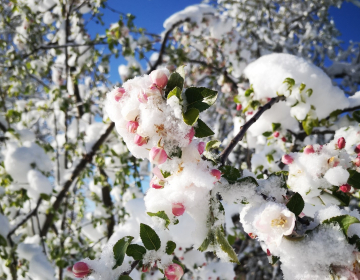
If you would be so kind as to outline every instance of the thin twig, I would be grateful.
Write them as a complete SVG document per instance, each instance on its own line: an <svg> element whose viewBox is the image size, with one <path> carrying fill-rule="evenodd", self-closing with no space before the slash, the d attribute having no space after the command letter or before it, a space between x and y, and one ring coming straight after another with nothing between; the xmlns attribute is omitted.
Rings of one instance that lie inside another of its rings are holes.
<svg viewBox="0 0 360 280"><path fill-rule="evenodd" d="M241 141L247 131L259 118L263 113L269 109L276 103L280 101L285 100L285 96L279 96L271 99L268 103L263 106L259 107L259 109L253 117L244 124L241 128L239 133L233 138L229 144L223 151L220 155L220 161L222 165L224 165L228 157L231 152L235 147L239 141Z"/></svg>

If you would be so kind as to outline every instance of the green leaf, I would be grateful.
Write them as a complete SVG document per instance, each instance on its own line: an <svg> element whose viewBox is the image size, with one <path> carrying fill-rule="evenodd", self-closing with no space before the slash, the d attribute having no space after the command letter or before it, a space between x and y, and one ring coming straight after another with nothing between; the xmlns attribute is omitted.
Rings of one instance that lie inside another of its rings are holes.
<svg viewBox="0 0 360 280"><path fill-rule="evenodd" d="M147 213L148 215L152 217L157 217L162 219L165 220L165 226L168 230L168 226L170 225L170 220L166 213L164 211L160 211L156 213L148 212Z"/></svg>
<svg viewBox="0 0 360 280"><path fill-rule="evenodd" d="M349 196L341 191L333 191L332 194L333 197L339 201L339 205L342 206L349 206L350 200L350 196Z"/></svg>
<svg viewBox="0 0 360 280"><path fill-rule="evenodd" d="M281 123L272 123L272 131L275 132L276 131L281 127Z"/></svg>
<svg viewBox="0 0 360 280"><path fill-rule="evenodd" d="M347 183L351 185L353 187L357 189L360 189L360 172L359 174L356 170L352 170L348 169L348 171L350 175Z"/></svg>
<svg viewBox="0 0 360 280"><path fill-rule="evenodd" d="M312 89L308 89L306 92L306 95L307 93L308 97L311 97L312 93L313 95L313 90Z"/></svg>
<svg viewBox="0 0 360 280"><path fill-rule="evenodd" d="M176 87L177 87L181 90L182 90L184 83L184 79L179 73L175 72L174 72L170 75L165 91L165 97Z"/></svg>
<svg viewBox="0 0 360 280"><path fill-rule="evenodd" d="M249 97L251 94L252 93L254 92L253 88L250 88L246 90L244 94L246 97Z"/></svg>
<svg viewBox="0 0 360 280"><path fill-rule="evenodd" d="M280 258L281 257L276 256L272 256L271 265L275 265Z"/></svg>
<svg viewBox="0 0 360 280"><path fill-rule="evenodd" d="M184 113L183 114L183 118L184 122L188 125L193 126L198 119L199 117L199 113L200 113L198 109L194 108L190 108Z"/></svg>
<svg viewBox="0 0 360 280"><path fill-rule="evenodd" d="M295 80L291 78L286 78L283 83L286 83L290 85L290 86L294 86L295 84Z"/></svg>
<svg viewBox="0 0 360 280"><path fill-rule="evenodd" d="M306 119L302 121L302 124L303 128L307 135L310 135L314 127L316 127L320 124L319 123L317 118L315 119L307 115Z"/></svg>
<svg viewBox="0 0 360 280"><path fill-rule="evenodd" d="M360 111L357 111L353 112L352 116L356 121L360 123Z"/></svg>
<svg viewBox="0 0 360 280"><path fill-rule="evenodd" d="M225 252L228 256L231 262L239 264L239 262L237 256L237 255L234 250L231 246L226 238L223 233L220 227L219 226L216 230L215 235L217 243L220 245L221 250Z"/></svg>
<svg viewBox="0 0 360 280"><path fill-rule="evenodd" d="M221 142L217 140L212 140L208 142L207 143L205 148L207 152L208 151L211 149L218 148L220 146Z"/></svg>
<svg viewBox="0 0 360 280"><path fill-rule="evenodd" d="M175 147L173 151L169 154L169 157L172 158L176 157L181 158L182 156L182 149L179 147Z"/></svg>
<svg viewBox="0 0 360 280"><path fill-rule="evenodd" d="M126 254L131 257L133 257L134 260L141 260L143 259L143 255L146 253L146 249L142 246L137 244L130 244L127 249Z"/></svg>
<svg viewBox="0 0 360 280"><path fill-rule="evenodd" d="M236 240L236 237L232 235L229 234L227 237L227 239L230 245L234 244Z"/></svg>
<svg viewBox="0 0 360 280"><path fill-rule="evenodd" d="M126 275L122 275L117 279L120 280L133 280L130 276Z"/></svg>
<svg viewBox="0 0 360 280"><path fill-rule="evenodd" d="M297 216L301 213L304 208L305 204L303 199L301 195L299 193L295 193L291 198L289 202L286 204L287 208Z"/></svg>
<svg viewBox="0 0 360 280"><path fill-rule="evenodd" d="M3 247L7 246L7 242L5 238L1 235L0 236L0 246L5 246Z"/></svg>
<svg viewBox="0 0 360 280"><path fill-rule="evenodd" d="M127 249L133 239L133 237L131 236L126 236L119 240L118 241L114 246L113 248L114 258L116 262L113 268L111 269L114 269L122 265L125 255Z"/></svg>
<svg viewBox="0 0 360 280"><path fill-rule="evenodd" d="M268 132L264 132L262 135L265 137L270 137L273 133L270 131L266 131Z"/></svg>
<svg viewBox="0 0 360 280"><path fill-rule="evenodd" d="M180 100L182 100L181 95L181 89L179 87L175 87L172 91L170 91L169 95L168 93L167 99L169 99L173 96L175 96Z"/></svg>
<svg viewBox="0 0 360 280"><path fill-rule="evenodd" d="M171 173L169 171L165 171L161 170L160 171L164 178L166 178L170 176L171 176Z"/></svg>
<svg viewBox="0 0 360 280"><path fill-rule="evenodd" d="M354 236L353 234L353 236L349 238L349 243L351 244L355 244L356 247L359 251L360 249L360 238L359 236L355 234Z"/></svg>
<svg viewBox="0 0 360 280"><path fill-rule="evenodd" d="M212 105L214 104L217 98L217 92L203 87L191 87L186 89L185 94L187 102L187 111L191 108L195 108L199 110L201 112L207 109Z"/></svg>
<svg viewBox="0 0 360 280"><path fill-rule="evenodd" d="M245 177L238 180L237 182L243 184L253 184L257 186L259 185L255 178L254 178L250 176L246 177Z"/></svg>
<svg viewBox="0 0 360 280"><path fill-rule="evenodd" d="M159 237L153 229L149 226L145 224L141 223L140 226L140 236L144 245L146 249L151 250L155 250L157 251L161 246L161 242Z"/></svg>
<svg viewBox="0 0 360 280"><path fill-rule="evenodd" d="M226 165L228 166L223 166L218 169L222 172L222 174L221 176L227 180L230 184L234 184L234 183L238 182L238 181L241 177L241 173L237 168L230 166Z"/></svg>
<svg viewBox="0 0 360 280"><path fill-rule="evenodd" d="M348 215L343 215L339 216L333 217L322 222L322 224L326 224L337 223L341 228L346 237L347 235L348 229L350 226L351 225L355 223L360 223L360 221L356 218L352 216Z"/></svg>
<svg viewBox="0 0 360 280"><path fill-rule="evenodd" d="M198 249L199 251L204 252L206 251L210 244L213 245L215 241L215 236L213 231L211 230L209 230L207 237L205 239Z"/></svg>
<svg viewBox="0 0 360 280"><path fill-rule="evenodd" d="M215 134L214 133L201 119L198 119L197 126L194 127L195 131L195 137L200 138L207 137Z"/></svg>
<svg viewBox="0 0 360 280"><path fill-rule="evenodd" d="M171 255L174 251L176 247L176 243L172 241L168 241L166 245L166 253L169 255Z"/></svg>
<svg viewBox="0 0 360 280"><path fill-rule="evenodd" d="M43 200L48 201L50 201L51 196L47 194L43 193L41 193L40 196Z"/></svg>
<svg viewBox="0 0 360 280"><path fill-rule="evenodd" d="M241 104L240 96L238 95L236 95L233 99L233 101L237 104Z"/></svg>

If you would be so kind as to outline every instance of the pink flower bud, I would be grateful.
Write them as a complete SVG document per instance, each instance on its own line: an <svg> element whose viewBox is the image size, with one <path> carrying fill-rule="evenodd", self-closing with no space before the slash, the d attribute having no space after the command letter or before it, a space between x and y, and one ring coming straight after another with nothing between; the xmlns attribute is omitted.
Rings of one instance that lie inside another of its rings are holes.
<svg viewBox="0 0 360 280"><path fill-rule="evenodd" d="M360 167L360 157L358 157L354 160L354 164L358 167Z"/></svg>
<svg viewBox="0 0 360 280"><path fill-rule="evenodd" d="M86 276L90 273L90 270L87 264L83 262L76 262L72 268L72 271L75 277L80 278L82 278Z"/></svg>
<svg viewBox="0 0 360 280"><path fill-rule="evenodd" d="M150 163L151 162L155 164L160 164L164 163L167 159L167 154L163 148L159 147L153 147L150 151L149 155L150 159Z"/></svg>
<svg viewBox="0 0 360 280"><path fill-rule="evenodd" d="M147 137L143 137L139 135L135 135L134 139L134 143L139 146L141 146L145 144L147 144L148 140L148 138Z"/></svg>
<svg viewBox="0 0 360 280"><path fill-rule="evenodd" d="M164 184L165 182L161 180L159 180L156 176L152 178L150 182L150 186L155 189L160 189L164 188Z"/></svg>
<svg viewBox="0 0 360 280"><path fill-rule="evenodd" d="M140 124L136 121L129 121L127 124L127 130L131 133L136 133L137 129L139 125Z"/></svg>
<svg viewBox="0 0 360 280"><path fill-rule="evenodd" d="M194 127L191 127L190 131L186 134L185 139L189 139L189 144L191 143L193 138L195 134L195 132Z"/></svg>
<svg viewBox="0 0 360 280"><path fill-rule="evenodd" d="M337 145L338 149L343 149L345 146L346 142L344 138L345 137L342 137L337 140Z"/></svg>
<svg viewBox="0 0 360 280"><path fill-rule="evenodd" d="M242 108L242 104L237 104L236 109L238 111L240 111Z"/></svg>
<svg viewBox="0 0 360 280"><path fill-rule="evenodd" d="M342 185L341 185L339 189L343 192L346 193L350 192L351 188L352 187L348 184L344 184Z"/></svg>
<svg viewBox="0 0 360 280"><path fill-rule="evenodd" d="M165 275L168 280L180 280L184 273L184 272L181 266L177 264L174 263L170 265L165 269Z"/></svg>
<svg viewBox="0 0 360 280"><path fill-rule="evenodd" d="M360 152L360 144L358 144L355 148L355 151L358 155Z"/></svg>
<svg viewBox="0 0 360 280"><path fill-rule="evenodd" d="M175 216L179 216L183 215L184 211L185 213L185 208L183 204L181 203L173 203L172 206L172 212Z"/></svg>
<svg viewBox="0 0 360 280"><path fill-rule="evenodd" d="M257 238L257 234L256 236L254 233L250 233L248 234L251 239L253 239Z"/></svg>
<svg viewBox="0 0 360 280"><path fill-rule="evenodd" d="M125 93L125 89L123 88L116 88L116 92L114 97L116 102L117 102L122 98Z"/></svg>
<svg viewBox="0 0 360 280"><path fill-rule="evenodd" d="M147 103L148 99L148 97L144 90L140 90L138 93L137 97L140 103Z"/></svg>
<svg viewBox="0 0 360 280"><path fill-rule="evenodd" d="M202 155L205 149L205 144L206 146L205 142L200 142L197 147L199 154Z"/></svg>
<svg viewBox="0 0 360 280"><path fill-rule="evenodd" d="M277 131L276 130L273 134L274 137L277 138L279 137L280 133Z"/></svg>
<svg viewBox="0 0 360 280"><path fill-rule="evenodd" d="M293 159L290 155L286 154L284 156L283 154L282 161L284 164L291 164L293 161Z"/></svg>
<svg viewBox="0 0 360 280"><path fill-rule="evenodd" d="M314 149L312 145L307 145L304 149L304 154L310 154L314 153Z"/></svg>
<svg viewBox="0 0 360 280"><path fill-rule="evenodd" d="M149 271L149 266L144 266L143 264L142 268L142 272L145 273Z"/></svg>
<svg viewBox="0 0 360 280"><path fill-rule="evenodd" d="M286 142L286 138L284 137L283 137L280 139L284 142Z"/></svg>
<svg viewBox="0 0 360 280"><path fill-rule="evenodd" d="M215 177L216 177L217 180L220 180L221 176L221 172L217 169L212 169L211 171L211 175Z"/></svg>
<svg viewBox="0 0 360 280"><path fill-rule="evenodd" d="M267 249L267 256L271 256L271 253L269 249Z"/></svg>
<svg viewBox="0 0 360 280"><path fill-rule="evenodd" d="M150 73L150 77L153 83L154 83L160 88L164 88L166 85L168 81L168 78L166 72L163 70L155 70Z"/></svg>

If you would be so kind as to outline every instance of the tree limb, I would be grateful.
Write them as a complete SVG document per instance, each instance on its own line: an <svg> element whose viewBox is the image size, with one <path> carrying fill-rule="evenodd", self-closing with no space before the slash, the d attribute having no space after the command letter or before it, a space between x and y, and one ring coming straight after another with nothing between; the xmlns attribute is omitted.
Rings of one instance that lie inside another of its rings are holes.
<svg viewBox="0 0 360 280"><path fill-rule="evenodd" d="M53 205L51 210L46 216L42 229L40 233L41 236L45 236L47 233L52 223L56 213L60 207L63 199L65 198L66 194L73 182L86 166L87 164L91 162L95 154L100 147L105 141L112 131L116 123L112 122L101 136L93 146L90 153L86 154L78 164L73 171L69 180L66 181L62 189L59 193Z"/></svg>
<svg viewBox="0 0 360 280"><path fill-rule="evenodd" d="M149 73L154 70L161 64L163 60L163 56L165 53L166 44L171 33L176 27L185 22L189 22L190 20L191 19L187 18L186 19L179 21L172 25L172 27L166 31L160 50L157 61L154 63L148 72Z"/></svg>
<svg viewBox="0 0 360 280"><path fill-rule="evenodd" d="M220 161L222 165L224 165L228 157L231 152L235 147L239 141L241 141L247 131L259 118L265 111L269 109L276 103L280 101L285 100L285 96L279 96L271 99L268 103L263 106L259 107L259 109L252 118L245 123L241 128L239 133L233 138L229 144L223 151L220 155Z"/></svg>

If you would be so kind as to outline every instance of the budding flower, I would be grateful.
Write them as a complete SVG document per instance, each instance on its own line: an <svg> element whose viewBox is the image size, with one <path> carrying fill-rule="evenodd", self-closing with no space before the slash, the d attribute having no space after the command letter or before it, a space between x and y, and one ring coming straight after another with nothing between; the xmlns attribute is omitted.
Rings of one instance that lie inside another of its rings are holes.
<svg viewBox="0 0 360 280"><path fill-rule="evenodd" d="M283 137L280 139L284 142L286 142L286 138L284 137Z"/></svg>
<svg viewBox="0 0 360 280"><path fill-rule="evenodd" d="M174 263L170 265L165 269L165 275L168 280L180 280L184 273L184 272L181 266L177 264Z"/></svg>
<svg viewBox="0 0 360 280"><path fill-rule="evenodd" d="M286 154L284 156L283 154L282 161L284 164L291 164L293 161L293 159L290 155Z"/></svg>
<svg viewBox="0 0 360 280"><path fill-rule="evenodd" d="M153 83L154 83L160 88L164 88L166 85L168 81L168 78L166 72L163 70L155 70L150 73L150 77Z"/></svg>
<svg viewBox="0 0 360 280"><path fill-rule="evenodd" d="M160 189L164 188L164 184L165 182L161 180L160 181L157 177L153 177L150 182L150 186L155 189Z"/></svg>
<svg viewBox="0 0 360 280"><path fill-rule="evenodd" d="M273 134L274 137L277 138L279 137L280 133L277 131L276 130Z"/></svg>
<svg viewBox="0 0 360 280"><path fill-rule="evenodd" d="M237 104L236 109L238 111L240 111L242 108L242 104Z"/></svg>
<svg viewBox="0 0 360 280"><path fill-rule="evenodd" d="M83 262L76 262L72 268L72 271L75 277L80 278L82 278L86 276L90 273L90 270L87 264Z"/></svg>
<svg viewBox="0 0 360 280"><path fill-rule="evenodd" d="M346 142L344 138L345 137L342 137L337 140L337 145L338 149L343 149L345 146Z"/></svg>
<svg viewBox="0 0 360 280"><path fill-rule="evenodd" d="M128 125L126 126L128 131L131 133L136 133L137 129L139 125L140 124L136 121L130 121L126 124Z"/></svg>
<svg viewBox="0 0 360 280"><path fill-rule="evenodd" d="M199 154L202 155L205 149L205 144L206 146L205 142L200 142L197 147Z"/></svg>
<svg viewBox="0 0 360 280"><path fill-rule="evenodd" d="M172 206L172 211L173 215L177 216L181 216L185 212L185 208L183 204L181 203L173 203Z"/></svg>
<svg viewBox="0 0 360 280"><path fill-rule="evenodd" d="M153 147L150 151L149 155L150 161L151 162L155 164L160 164L164 163L167 159L167 154L163 148L159 147Z"/></svg>
<svg viewBox="0 0 360 280"><path fill-rule="evenodd" d="M117 102L122 98L125 93L125 89L123 88L116 88L116 92L114 97L116 102Z"/></svg>
<svg viewBox="0 0 360 280"><path fill-rule="evenodd" d="M137 97L139 102L142 103L147 103L148 99L148 97L144 90L140 90L138 93Z"/></svg>
<svg viewBox="0 0 360 280"><path fill-rule="evenodd" d="M358 167L360 167L360 157L357 157L354 162L354 164Z"/></svg>
<svg viewBox="0 0 360 280"><path fill-rule="evenodd" d="M360 152L360 144L358 144L355 148L355 151L358 155Z"/></svg>
<svg viewBox="0 0 360 280"><path fill-rule="evenodd" d="M314 149L312 145L307 145L304 149L304 154L310 154L314 153Z"/></svg>
<svg viewBox="0 0 360 280"><path fill-rule="evenodd" d="M134 143L139 146L141 146L145 144L147 144L148 140L148 138L147 137L143 137L139 135L135 135L134 139Z"/></svg>
<svg viewBox="0 0 360 280"><path fill-rule="evenodd" d="M189 144L191 143L193 138L195 134L195 132L194 127L191 127L190 131L186 134L185 139L189 139Z"/></svg>
<svg viewBox="0 0 360 280"><path fill-rule="evenodd" d="M344 184L342 185L341 185L339 189L343 192L346 193L350 192L351 188L352 187L348 184Z"/></svg>
<svg viewBox="0 0 360 280"><path fill-rule="evenodd" d="M221 172L217 169L212 169L211 171L211 175L215 177L216 177L217 180L220 180L221 176Z"/></svg>

